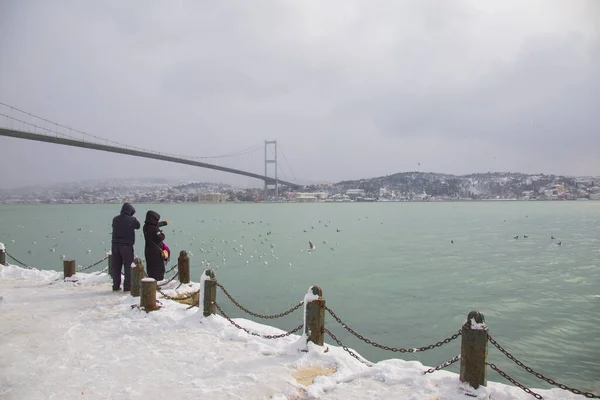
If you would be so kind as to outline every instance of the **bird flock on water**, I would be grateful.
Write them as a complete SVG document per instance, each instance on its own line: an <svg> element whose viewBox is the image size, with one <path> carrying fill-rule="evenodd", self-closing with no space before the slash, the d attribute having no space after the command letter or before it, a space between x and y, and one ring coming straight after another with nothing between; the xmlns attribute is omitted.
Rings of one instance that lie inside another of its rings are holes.
<svg viewBox="0 0 600 400"><path fill-rule="evenodd" d="M284 254L279 254L278 247L285 247L289 251L290 246L283 246L276 244L284 239L273 232L270 222L261 220L252 220L224 221L220 219L214 218L210 220L199 219L195 221L200 229L192 229L197 233L187 232L182 229L164 229L166 236L166 242L174 249L178 249L180 243L186 243L183 247L191 257L197 254L203 267L218 268L230 264L238 264L247 265L261 263L268 267L269 262L280 264L278 260L285 258ZM81 253L75 254L66 253L71 257L77 256L82 253L89 256L93 253L92 249L104 248L104 255L109 253L111 242L111 232L107 232L106 239L94 245L92 241L96 236L88 235L87 229L79 227L74 229L63 229L56 232L55 236L45 235L46 241L52 242L49 252L54 253L65 247L73 248L73 235L78 248L82 248ZM317 249L316 243L305 234L311 232L315 233L322 229L329 228L330 221L320 220L294 237L289 235L290 231L286 231L285 240L294 242L293 246L298 245L297 250L311 256ZM228 223L235 226L234 233L229 235L231 239L221 239L214 235ZM144 239L140 229L135 245L136 257L141 256L143 260ZM324 246L318 246L320 250L335 251L339 244L338 240L330 244L326 239L318 243ZM39 247L37 241L31 241L27 254L33 254ZM16 243L16 239L9 232L10 243ZM341 229L337 228L331 231L336 234L342 233ZM68 255L60 253L60 259L65 259ZM64 242L69 242L70 246L60 246ZM24 225L18 224L17 228L25 229ZM292 261L287 261L287 266L292 267ZM201 240L195 237L202 235ZM52 220L47 222L52 225Z"/></svg>
<svg viewBox="0 0 600 400"><path fill-rule="evenodd" d="M291 268L293 264L289 257L285 260L291 248L296 247L299 252L310 256L316 251L334 251L339 248L339 239L345 238L340 227L331 227L332 220L319 220L299 230L292 237L293 229L286 230L286 236L281 236L273 232L271 223L263 220L243 220L223 221L223 219L212 218L207 220L203 219L196 220L197 229L192 229L197 233L187 232L182 229L174 229L164 230L167 235L166 242L176 250L181 242L185 244L184 248L191 257L196 253L200 259L200 264L206 268L218 268L228 265L248 265L260 263L268 266L270 262L279 266L285 262ZM107 232L106 238L95 245L90 241L98 236L88 237L88 230L80 227L75 229L57 231L56 236L46 235L46 239L52 242L49 252L55 253L63 247L59 243L71 242L71 249L74 234L77 246L86 255L92 255L92 248L104 247L104 254L109 253L111 232ZM143 260L143 250L144 246L143 235L140 229L135 248L136 252ZM227 224L233 225L234 234L228 234L229 239L221 239L214 235L221 228L231 231ZM313 241L312 236L336 238L331 243L327 240ZM36 241L31 241L31 247L26 254L32 254L38 245ZM557 247L564 244L551 234L550 238ZM529 239L529 235L514 235L513 239ZM294 245L282 245L284 237L288 241L292 241ZM359 221L368 220L367 216L355 218ZM17 242L9 232L10 243ZM64 252L59 258L64 260L67 256ZM24 225L18 224L17 228L25 229ZM285 248L284 253L278 251L280 247ZM456 239L451 239L449 243L454 244ZM197 235L202 235L202 239L196 239ZM78 254L69 254L70 258ZM60 236L67 236L66 240ZM65 216L66 221L70 218ZM89 234L94 232L90 229Z"/></svg>

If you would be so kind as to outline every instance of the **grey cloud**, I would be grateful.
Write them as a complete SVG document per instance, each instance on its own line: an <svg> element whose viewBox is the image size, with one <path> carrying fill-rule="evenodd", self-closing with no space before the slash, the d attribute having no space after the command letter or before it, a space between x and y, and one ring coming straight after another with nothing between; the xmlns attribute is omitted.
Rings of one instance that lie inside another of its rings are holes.
<svg viewBox="0 0 600 400"><path fill-rule="evenodd" d="M197 156L230 153L277 138L297 177L312 180L342 180L414 169L418 161L428 170L453 173L501 170L574 174L598 174L600 143L598 112L600 55L600 7L596 1L479 2L471 0L379 2L357 0L337 3L284 1L156 2L2 2L0 13L0 100L109 139L162 151ZM23 155L36 151L35 161L9 180L12 186L22 181L65 180L92 177L156 175L192 179L236 180L229 175L168 164L0 138L5 163L22 163ZM258 154L255 160L231 160L235 167L263 170Z"/></svg>

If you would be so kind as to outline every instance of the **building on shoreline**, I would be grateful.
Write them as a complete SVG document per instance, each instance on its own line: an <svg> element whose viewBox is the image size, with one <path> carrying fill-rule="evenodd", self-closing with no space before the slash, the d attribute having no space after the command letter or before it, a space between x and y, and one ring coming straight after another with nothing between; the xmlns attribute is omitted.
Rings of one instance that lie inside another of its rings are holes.
<svg viewBox="0 0 600 400"><path fill-rule="evenodd" d="M305 192L301 193L296 193L295 200L300 203L315 202L321 201L327 199L329 196L329 194L325 192L313 192L309 193Z"/></svg>
<svg viewBox="0 0 600 400"><path fill-rule="evenodd" d="M229 196L228 194L218 193L199 193L198 197L198 201L200 202L211 203L222 203L227 202Z"/></svg>
<svg viewBox="0 0 600 400"><path fill-rule="evenodd" d="M365 197L365 190L361 189L347 189L345 193L350 199L355 200L359 197Z"/></svg>
<svg viewBox="0 0 600 400"><path fill-rule="evenodd" d="M500 173L476 174L463 176L429 173L406 172L377 178L341 182L334 184L308 185L297 191L291 188L281 187L278 198L271 197L264 199L264 190L260 187L236 187L222 183L192 182L170 184L166 182L148 182L137 180L80 182L9 189L0 188L0 204L116 204L128 201L135 203L165 203L284 202L349 202L367 198L382 201L440 201L495 200L560 201L581 199L598 201L600 192L600 177L578 178L549 175L535 175Z"/></svg>

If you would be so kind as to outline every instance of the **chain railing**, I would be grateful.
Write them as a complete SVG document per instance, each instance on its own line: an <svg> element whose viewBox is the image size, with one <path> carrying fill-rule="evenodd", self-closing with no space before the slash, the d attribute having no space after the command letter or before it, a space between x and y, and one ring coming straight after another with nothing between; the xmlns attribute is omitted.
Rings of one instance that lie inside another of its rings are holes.
<svg viewBox="0 0 600 400"><path fill-rule="evenodd" d="M105 272L108 271L109 266L108 268L108 266L103 269L103 270L96 272L96 275L100 275Z"/></svg>
<svg viewBox="0 0 600 400"><path fill-rule="evenodd" d="M346 324L329 308L325 306L325 310L345 329L354 336L366 343L378 348L388 351L404 353L411 353L422 352L428 350L430 350L448 343L457 338L462 334L461 330L449 337L443 340L431 345L415 348L398 348L382 345L375 342L369 339L358 333L351 328Z"/></svg>
<svg viewBox="0 0 600 400"><path fill-rule="evenodd" d="M23 267L29 270L35 270L37 269L21 261L10 254L10 253L6 252L6 255L14 261ZM106 256L102 259L88 266L79 268L75 271L78 272L82 272L92 268L100 264L109 258L108 254L107 256ZM100 272L104 272L107 268L102 271Z"/></svg>
<svg viewBox="0 0 600 400"><path fill-rule="evenodd" d="M176 272L171 278L164 282L158 283L157 284L157 288L161 288L173 281L177 276L178 276L179 272Z"/></svg>
<svg viewBox="0 0 600 400"><path fill-rule="evenodd" d="M170 269L165 272L165 274L167 274L172 271L177 267L178 267L178 264L177 263L173 265Z"/></svg>
<svg viewBox="0 0 600 400"><path fill-rule="evenodd" d="M241 326L231 319L221 308L215 301L214 303L213 303L221 315L226 319L234 326L239 329L244 331L250 335L260 337L266 339L276 339L286 337L291 335L299 331L303 328L304 324L300 324L299 326L288 332L282 334L276 335L266 335L251 331L248 329Z"/></svg>
<svg viewBox="0 0 600 400"><path fill-rule="evenodd" d="M264 315L253 312L244 307L232 297L226 289L221 284L217 282L216 286L217 285L230 300L231 300L233 304L246 313L255 317L263 319L275 319L283 317L288 315L294 312L300 308L304 303L303 301L298 304L292 308L284 312L278 314L270 315Z"/></svg>
<svg viewBox="0 0 600 400"><path fill-rule="evenodd" d="M338 323L353 336L374 347L393 352L408 353L416 353L434 349L442 346L456 339L463 334L461 329L449 337L430 345L413 348L402 348L383 345L368 339L351 328L338 317L336 313L326 306L322 306L331 316ZM568 390L576 394L580 394L590 398L600 398L591 393L578 390L559 383L536 372L516 359L505 350L490 336L487 337L489 341L508 357L520 366L537 377L564 390ZM252 312L243 306L236 300L230 294L218 281L216 284L231 301L237 307L246 313L255 317L265 319L273 319L282 317L291 314L302 306L305 302L301 302L289 310L279 314L269 315L264 315ZM266 335L255 332L243 327L231 319L223 310L218 303L212 302L220 314L238 329L242 330L251 335L269 339L274 339L288 336L301 330L304 325L300 325L293 330L279 335ZM341 348L351 356L371 368L374 364L365 359L350 349L327 328L323 328L322 331L332 338ZM532 391L509 376L494 364L485 363L491 368L503 377L516 386L539 399L543 397ZM454 364L460 360L460 354L451 359L435 367L429 368L422 373L427 374L444 369ZM181 298L173 298L176 300L181 300Z"/></svg>
<svg viewBox="0 0 600 400"><path fill-rule="evenodd" d="M551 385L558 387L561 389L566 390L578 395L582 395L588 398L600 398L600 396L589 392L582 391L578 389L569 387L569 386L559 383L552 379L547 377L527 366L517 359L510 353L506 350L495 340L488 334L488 341L498 349L502 353L508 358L516 364L531 374L535 376L539 379L544 381ZM491 368L495 370L493 364L489 364ZM506 378L506 376L499 372L502 376Z"/></svg>
<svg viewBox="0 0 600 400"><path fill-rule="evenodd" d="M433 368L430 368L423 372L424 376L426 374L435 372L445 368L451 365L460 360L460 354L449 360Z"/></svg>
<svg viewBox="0 0 600 400"><path fill-rule="evenodd" d="M157 286L157 291L165 298L169 300L179 301L191 299L192 298L196 295L200 293L200 290L195 291L187 294L182 297L178 295L179 296L171 296L166 294L158 287Z"/></svg>
<svg viewBox="0 0 600 400"><path fill-rule="evenodd" d="M83 267L76 270L76 272L82 272L92 268L98 265L109 258L109 257L107 254L104 258L98 261L97 262L86 267Z"/></svg>
<svg viewBox="0 0 600 400"><path fill-rule="evenodd" d="M35 270L36 268L29 266L31 265L26 264L21 261L17 259L9 253L7 252L6 251L6 255L14 261L16 262L27 269L31 270Z"/></svg>
<svg viewBox="0 0 600 400"><path fill-rule="evenodd" d="M339 346L343 348L343 350L362 363L372 368L373 364L367 360L362 358L355 353L346 346L330 331L326 328L324 328L324 332L328 334Z"/></svg>
<svg viewBox="0 0 600 400"><path fill-rule="evenodd" d="M520 388L527 393L533 396L537 399L543 399L543 397L539 394L526 387L520 383L500 369L494 364L490 363L487 363L488 366L510 382L516 386Z"/></svg>

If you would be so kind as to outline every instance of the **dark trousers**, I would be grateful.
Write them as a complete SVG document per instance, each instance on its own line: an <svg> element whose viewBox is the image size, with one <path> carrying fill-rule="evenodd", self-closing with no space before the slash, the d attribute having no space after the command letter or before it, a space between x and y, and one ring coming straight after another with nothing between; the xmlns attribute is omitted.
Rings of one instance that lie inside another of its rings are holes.
<svg viewBox="0 0 600 400"><path fill-rule="evenodd" d="M113 280L113 290L119 290L121 283L121 271L124 270L124 281L123 290L127 291L131 290L131 267L134 257L133 245L118 244L114 243L112 245L112 270L111 272Z"/></svg>

